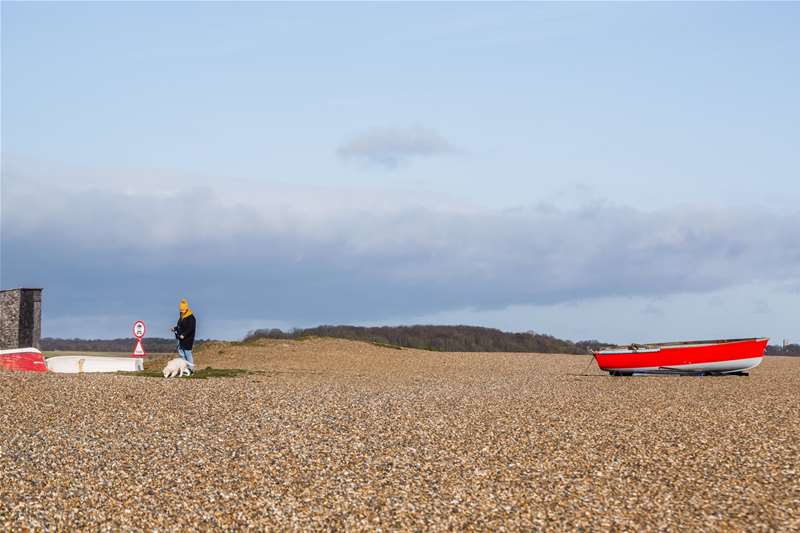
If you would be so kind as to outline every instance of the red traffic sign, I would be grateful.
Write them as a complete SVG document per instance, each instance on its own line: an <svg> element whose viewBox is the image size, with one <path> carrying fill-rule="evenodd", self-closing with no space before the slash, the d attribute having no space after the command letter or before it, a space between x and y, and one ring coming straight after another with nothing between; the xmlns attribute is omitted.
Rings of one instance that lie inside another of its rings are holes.
<svg viewBox="0 0 800 533"><path fill-rule="evenodd" d="M137 339L141 339L145 335L146 331L145 323L141 320L137 320L133 326L133 334Z"/></svg>
<svg viewBox="0 0 800 533"><path fill-rule="evenodd" d="M143 357L146 355L143 348L141 340L141 338L137 338L137 343L135 348L132 354L133 357Z"/></svg>

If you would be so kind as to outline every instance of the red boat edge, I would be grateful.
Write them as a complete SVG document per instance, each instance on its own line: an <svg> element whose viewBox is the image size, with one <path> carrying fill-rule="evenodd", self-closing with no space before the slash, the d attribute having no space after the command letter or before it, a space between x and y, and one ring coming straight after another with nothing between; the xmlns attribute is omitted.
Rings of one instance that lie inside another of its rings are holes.
<svg viewBox="0 0 800 533"><path fill-rule="evenodd" d="M42 353L37 348L21 348L6 350L0 350L0 370L31 372L47 372L48 370Z"/></svg>
<svg viewBox="0 0 800 533"><path fill-rule="evenodd" d="M747 375L746 371L760 365L769 338L746 338L744 339L729 339L638 344L620 346L594 351L593 354L601 370L606 371L615 376L641 374L717 375L726 374Z"/></svg>

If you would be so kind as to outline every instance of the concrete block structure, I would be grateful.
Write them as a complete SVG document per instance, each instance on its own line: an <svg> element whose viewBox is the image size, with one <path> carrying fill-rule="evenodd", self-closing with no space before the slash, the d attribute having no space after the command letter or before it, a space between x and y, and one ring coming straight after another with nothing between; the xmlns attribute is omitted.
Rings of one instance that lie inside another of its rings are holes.
<svg viewBox="0 0 800 533"><path fill-rule="evenodd" d="M0 350L31 347L39 348L41 333L41 288L19 288L17 289L0 290Z"/></svg>

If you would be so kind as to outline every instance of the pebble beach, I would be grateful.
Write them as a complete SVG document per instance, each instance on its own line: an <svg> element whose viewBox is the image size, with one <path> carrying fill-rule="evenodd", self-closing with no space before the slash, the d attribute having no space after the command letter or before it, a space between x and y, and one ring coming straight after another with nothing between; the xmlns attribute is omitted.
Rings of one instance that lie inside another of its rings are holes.
<svg viewBox="0 0 800 533"><path fill-rule="evenodd" d="M534 354L443 353L391 348L341 340L313 339L305 341L262 341L249 345L210 342L197 351L198 366L247 369L250 374L214 379L170 379L114 374L75 375L0 373L0 529L95 530L277 529L286 530L443 530L800 531L800 358L769 357L747 377L608 377L586 356Z"/></svg>

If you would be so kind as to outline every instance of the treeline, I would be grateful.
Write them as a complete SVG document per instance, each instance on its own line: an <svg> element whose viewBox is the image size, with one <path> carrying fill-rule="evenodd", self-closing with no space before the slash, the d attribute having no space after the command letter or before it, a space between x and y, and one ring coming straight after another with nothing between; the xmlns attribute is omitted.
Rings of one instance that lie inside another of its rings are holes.
<svg viewBox="0 0 800 533"><path fill-rule="evenodd" d="M463 352L527 352L577 354L590 354L590 350L611 345L593 341L573 342L534 332L518 333L510 333L490 328L471 326L445 326L423 325L387 327L328 326L324 325L312 328L296 329L286 332L279 329L261 329L252 331L245 337L244 342L248 342L263 338L296 340L311 336L339 338L436 351Z"/></svg>
<svg viewBox="0 0 800 533"><path fill-rule="evenodd" d="M417 325L413 326L383 327L327 326L292 330L287 332L277 329L261 329L250 332L243 341L247 342L262 338L296 340L314 336L339 338L436 351L477 352L522 352L588 354L592 351L614 345L593 340L574 342L532 332L520 333L508 333L496 329L472 326L436 326ZM136 338L80 339L41 338L40 346L43 351L127 352L132 352L136 344ZM168 353L176 350L176 340L171 338L144 338L143 343L146 353ZM785 346L768 345L764 354L771 355L800 356L800 344L790 344ZM207 341L196 340L195 348Z"/></svg>
<svg viewBox="0 0 800 533"><path fill-rule="evenodd" d="M787 344L786 346L774 345L768 345L765 351L765 355L779 355L796 356L800 356L800 344Z"/></svg>
<svg viewBox="0 0 800 533"><path fill-rule="evenodd" d="M40 345L42 351L74 351L97 352L132 352L136 347L136 338L98 339L72 339L50 338L41 338ZM176 351L176 340L172 338L155 338L145 337L142 342L146 353L163 353ZM195 346L199 345L202 341L196 341Z"/></svg>

